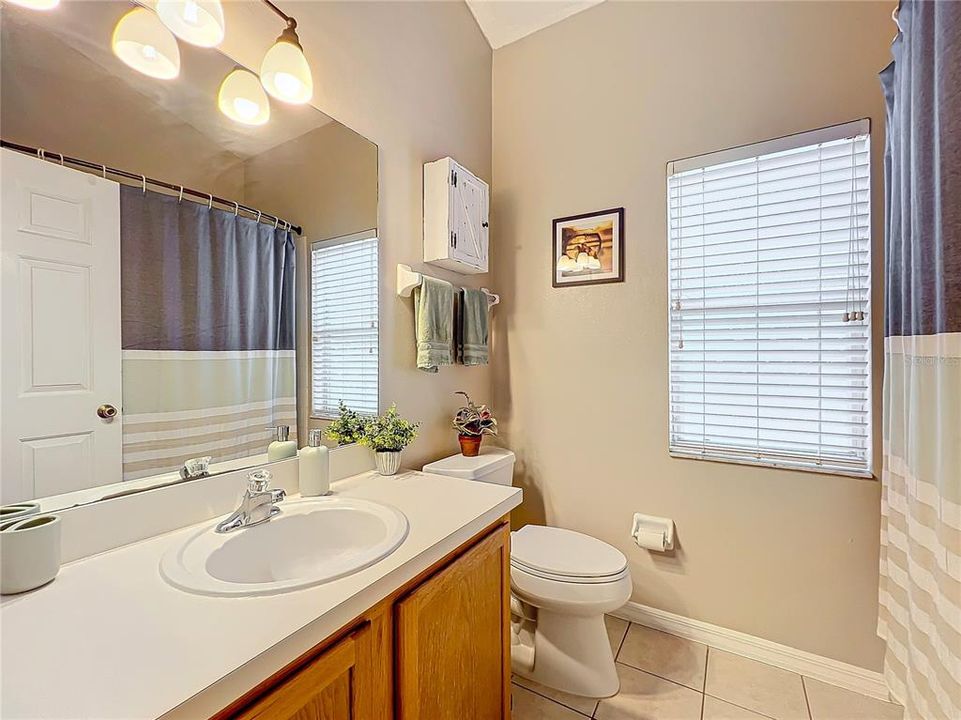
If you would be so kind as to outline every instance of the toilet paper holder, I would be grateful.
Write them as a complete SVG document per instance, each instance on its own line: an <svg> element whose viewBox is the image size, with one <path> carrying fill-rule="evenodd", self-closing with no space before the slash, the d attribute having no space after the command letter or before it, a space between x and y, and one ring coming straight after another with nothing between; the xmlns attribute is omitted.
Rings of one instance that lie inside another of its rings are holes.
<svg viewBox="0 0 961 720"><path fill-rule="evenodd" d="M674 550L674 543L675 529L673 519L634 513L631 535L637 545L644 548L660 552Z"/></svg>

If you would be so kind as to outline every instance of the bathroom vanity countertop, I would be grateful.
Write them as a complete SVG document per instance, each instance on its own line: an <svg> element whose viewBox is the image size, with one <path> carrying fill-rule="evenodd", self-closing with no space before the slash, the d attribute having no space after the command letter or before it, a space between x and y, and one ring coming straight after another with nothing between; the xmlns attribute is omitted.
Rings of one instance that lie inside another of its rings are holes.
<svg viewBox="0 0 961 720"><path fill-rule="evenodd" d="M256 684L319 643L517 506L523 497L520 489L413 472L384 478L371 471L333 484L334 494L383 502L401 509L411 522L408 536L395 552L371 567L330 583L274 596L227 598L188 594L169 585L160 577L159 562L168 548L183 542L196 528L213 524L213 519L65 565L54 583L27 594L4 597L0 613L2 668L0 715L6 720L21 718L166 718L205 718L223 708Z"/></svg>

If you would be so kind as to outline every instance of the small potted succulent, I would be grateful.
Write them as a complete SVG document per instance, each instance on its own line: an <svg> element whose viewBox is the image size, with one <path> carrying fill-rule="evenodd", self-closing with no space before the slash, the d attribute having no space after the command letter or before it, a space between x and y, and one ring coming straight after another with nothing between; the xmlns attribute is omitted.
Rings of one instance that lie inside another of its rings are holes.
<svg viewBox="0 0 961 720"><path fill-rule="evenodd" d="M339 417L331 422L325 430L326 437L342 446L360 442L364 434L365 429L371 419L360 415L346 406L344 402L339 401Z"/></svg>
<svg viewBox="0 0 961 720"><path fill-rule="evenodd" d="M479 454L481 443L484 435L497 435L497 422L486 405L475 405L467 393L459 392L455 394L463 395L467 401L466 405L459 408L453 419L453 428L458 431L458 437L462 454L467 457L474 457Z"/></svg>
<svg viewBox="0 0 961 720"><path fill-rule="evenodd" d="M383 415L370 419L367 423L359 442L375 451L377 470L381 475L395 475L399 468L402 450L416 438L420 422L411 422L401 417L397 412L396 405L392 404L388 410Z"/></svg>

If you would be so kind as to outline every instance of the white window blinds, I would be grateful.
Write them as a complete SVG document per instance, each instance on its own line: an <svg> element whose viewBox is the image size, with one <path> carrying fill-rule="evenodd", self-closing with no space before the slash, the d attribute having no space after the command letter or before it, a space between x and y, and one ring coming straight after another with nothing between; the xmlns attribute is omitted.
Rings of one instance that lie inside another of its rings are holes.
<svg viewBox="0 0 961 720"><path fill-rule="evenodd" d="M311 272L311 308L312 416L322 418L337 417L339 401L360 413L373 414L378 413L378 253L377 240L371 232L338 240L317 242L312 245Z"/></svg>
<svg viewBox="0 0 961 720"><path fill-rule="evenodd" d="M867 475L871 469L870 193L868 121L861 121L669 164L668 170L670 353L670 449L671 455Z"/></svg>

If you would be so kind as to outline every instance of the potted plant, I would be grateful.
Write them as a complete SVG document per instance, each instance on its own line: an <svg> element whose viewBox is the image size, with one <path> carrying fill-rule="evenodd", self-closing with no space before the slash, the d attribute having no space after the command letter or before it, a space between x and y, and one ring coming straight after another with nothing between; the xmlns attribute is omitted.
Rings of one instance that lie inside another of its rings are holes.
<svg viewBox="0 0 961 720"><path fill-rule="evenodd" d="M378 472L383 475L394 475L399 469L402 450L416 438L419 422L411 422L401 417L397 412L396 405L392 404L388 410L381 416L370 419L366 425L359 442L375 451Z"/></svg>
<svg viewBox="0 0 961 720"><path fill-rule="evenodd" d="M325 431L326 437L342 446L360 442L364 434L365 429L371 420L360 415L346 406L344 402L339 401L339 417L331 422Z"/></svg>
<svg viewBox="0 0 961 720"><path fill-rule="evenodd" d="M486 405L475 405L467 393L459 391L457 394L463 395L467 401L466 405L459 408L453 419L453 426L457 431L462 454L467 457L473 457L478 456L482 440L484 435L497 435L497 422Z"/></svg>

